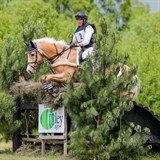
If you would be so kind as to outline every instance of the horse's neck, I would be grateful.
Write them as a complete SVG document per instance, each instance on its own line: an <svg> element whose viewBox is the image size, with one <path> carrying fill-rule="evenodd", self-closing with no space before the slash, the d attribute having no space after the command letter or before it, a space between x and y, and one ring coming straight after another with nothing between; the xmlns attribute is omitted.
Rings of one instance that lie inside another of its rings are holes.
<svg viewBox="0 0 160 160"><path fill-rule="evenodd" d="M45 58L49 58L48 59L57 54L58 51L58 53L61 52L63 50L63 46L61 45L57 45L56 43L56 45L49 43L41 43L39 46L39 47L44 53Z"/></svg>

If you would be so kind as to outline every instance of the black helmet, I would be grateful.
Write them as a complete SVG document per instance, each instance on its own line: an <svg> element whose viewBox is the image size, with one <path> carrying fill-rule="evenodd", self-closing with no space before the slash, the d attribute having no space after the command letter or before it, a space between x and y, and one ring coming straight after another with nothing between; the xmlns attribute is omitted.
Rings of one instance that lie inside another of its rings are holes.
<svg viewBox="0 0 160 160"><path fill-rule="evenodd" d="M78 18L86 19L87 21L88 17L87 15L84 11L80 11L76 13L78 14L75 15L76 20Z"/></svg>

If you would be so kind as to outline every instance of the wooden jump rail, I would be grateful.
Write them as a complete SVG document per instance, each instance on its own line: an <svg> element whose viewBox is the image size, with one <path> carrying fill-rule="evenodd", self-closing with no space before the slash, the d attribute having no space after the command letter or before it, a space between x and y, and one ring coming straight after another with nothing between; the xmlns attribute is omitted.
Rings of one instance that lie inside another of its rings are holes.
<svg viewBox="0 0 160 160"><path fill-rule="evenodd" d="M48 140L52 143L57 144L63 144L63 152L64 156L67 156L67 148L68 140L66 136L64 135L53 135L55 134L49 135L44 135L42 132L39 136L39 140L41 141L41 154L44 155L45 153L45 144Z"/></svg>

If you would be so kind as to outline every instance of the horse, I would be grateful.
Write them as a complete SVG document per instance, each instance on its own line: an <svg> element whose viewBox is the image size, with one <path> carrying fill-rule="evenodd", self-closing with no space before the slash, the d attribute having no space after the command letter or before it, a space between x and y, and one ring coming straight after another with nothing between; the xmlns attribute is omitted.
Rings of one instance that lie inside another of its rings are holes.
<svg viewBox="0 0 160 160"><path fill-rule="evenodd" d="M42 75L42 81L47 82L51 82L66 83L68 75L72 77L75 82L76 78L76 73L79 69L79 65L78 48L75 48L71 49L63 40L59 41L54 40L56 39L50 38L43 38L39 39L36 39L27 44L27 51L28 59L27 72L30 73L36 73L37 70L39 65L44 62L44 58L49 61L50 65L50 67L53 73L52 74L48 74ZM138 93L139 92L140 84L139 78L135 75L132 77L137 81L136 85L134 85L131 91L132 94L131 99L134 100ZM118 62L117 67L119 67L121 72L129 72L130 68L126 65ZM127 91L120 92L116 91L112 91L114 95L121 95L125 96L129 94ZM110 69L106 69L106 75L111 73ZM121 73L119 72L119 74L123 74Z"/></svg>
<svg viewBox="0 0 160 160"><path fill-rule="evenodd" d="M46 74L42 76L42 80L46 82L59 82L66 83L67 81L67 76L69 75L75 79L76 77L76 72L78 68L79 65L77 53L77 49L70 49L70 47L63 41L56 41L55 39L49 38L44 38L40 39L37 39L29 42L31 43L27 44L28 61L27 72L30 73L35 73L37 70L38 66L42 63L43 59L44 58L45 58L50 62L50 66L53 73L54 74Z"/></svg>

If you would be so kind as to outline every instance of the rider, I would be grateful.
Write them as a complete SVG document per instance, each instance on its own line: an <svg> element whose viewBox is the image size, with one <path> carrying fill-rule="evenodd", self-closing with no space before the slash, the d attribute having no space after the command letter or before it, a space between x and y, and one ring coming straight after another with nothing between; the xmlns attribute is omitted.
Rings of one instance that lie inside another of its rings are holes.
<svg viewBox="0 0 160 160"><path fill-rule="evenodd" d="M83 11L79 11L75 16L75 17L77 21L78 26L75 31L73 38L70 45L70 48L79 47L81 47L80 57L80 61L82 61L86 59L88 55L90 55L92 53L93 49L93 45L95 42L94 37L93 39L93 34L97 33L96 32L96 28L94 24L91 24L87 22L88 17L86 13Z"/></svg>

